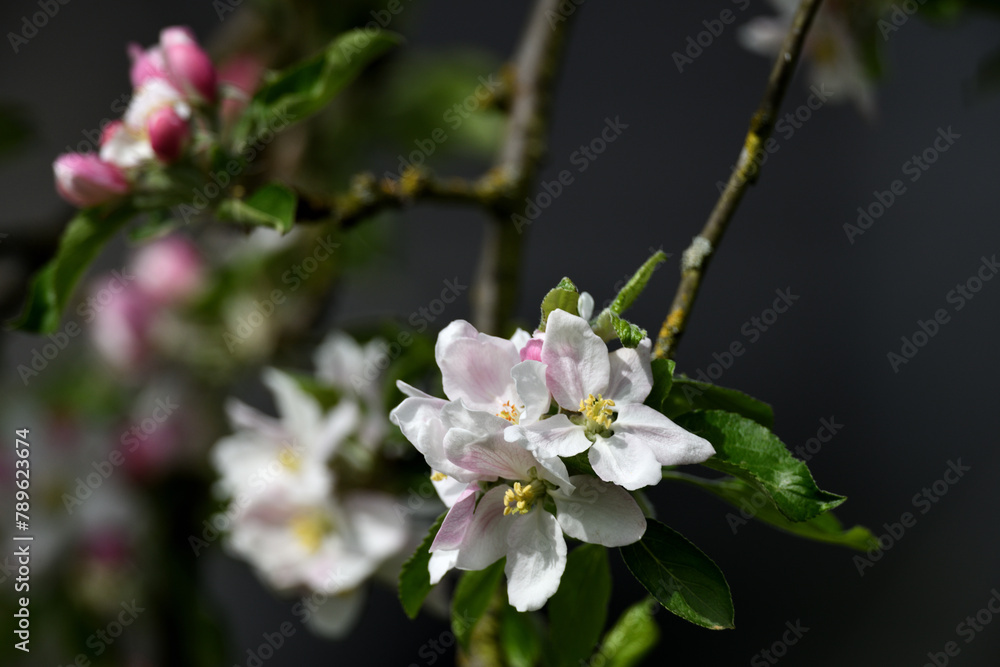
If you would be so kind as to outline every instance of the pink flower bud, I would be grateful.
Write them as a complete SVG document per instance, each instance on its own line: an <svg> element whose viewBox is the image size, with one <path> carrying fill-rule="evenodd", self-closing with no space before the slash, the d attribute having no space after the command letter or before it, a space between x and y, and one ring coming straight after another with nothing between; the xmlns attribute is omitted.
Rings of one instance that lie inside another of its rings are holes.
<svg viewBox="0 0 1000 667"><path fill-rule="evenodd" d="M219 84L227 84L229 91L222 101L221 106L221 116L226 124L230 124L236 120L246 107L251 97L259 85L264 71L264 64L258 57L250 54L242 54L234 57L222 64L219 71Z"/></svg>
<svg viewBox="0 0 1000 667"><path fill-rule="evenodd" d="M148 125L148 134L151 147L158 158L164 162L169 163L176 161L181 155L190 137L190 129L188 123L170 106L164 106L150 114Z"/></svg>
<svg viewBox="0 0 1000 667"><path fill-rule="evenodd" d="M87 302L93 313L91 335L95 347L102 357L119 371L133 371L145 364L152 351L151 331L156 314L156 306L142 291L129 284L122 286L111 279L105 287L95 291Z"/></svg>
<svg viewBox="0 0 1000 667"><path fill-rule="evenodd" d="M532 360L537 361L541 361L541 351L543 343L543 340L538 338L533 338L527 342L525 346L520 351L520 357L521 361Z"/></svg>
<svg viewBox="0 0 1000 667"><path fill-rule="evenodd" d="M171 27L161 31L160 40L167 71L173 81L191 98L214 102L216 98L217 77L215 69L210 59L197 43L189 29L182 27Z"/></svg>
<svg viewBox="0 0 1000 667"><path fill-rule="evenodd" d="M182 302L195 294L202 288L204 280L204 269L202 260L195 245L182 236L174 236L151 243L140 250L131 262L138 289L155 302L166 304Z"/></svg>
<svg viewBox="0 0 1000 667"><path fill-rule="evenodd" d="M157 78L164 79L168 78L166 64L161 47L155 47L145 50L137 44L128 45L128 52L132 62L130 73L130 79L133 87L138 88L149 79Z"/></svg>
<svg viewBox="0 0 1000 667"><path fill-rule="evenodd" d="M53 164L57 191L67 201L79 207L86 207L98 205L128 192L129 186L122 171L118 167L103 161L95 154L68 153L59 156Z"/></svg>

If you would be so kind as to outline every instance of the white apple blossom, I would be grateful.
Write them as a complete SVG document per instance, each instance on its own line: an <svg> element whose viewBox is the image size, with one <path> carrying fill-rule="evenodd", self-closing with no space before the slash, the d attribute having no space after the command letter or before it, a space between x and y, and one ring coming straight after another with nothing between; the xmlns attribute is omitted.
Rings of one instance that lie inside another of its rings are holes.
<svg viewBox="0 0 1000 667"><path fill-rule="evenodd" d="M874 87L862 61L859 45L851 32L846 11L839 3L829 3L822 6L814 21L804 48L805 55L811 60L811 82L821 89L830 91L830 96L836 100L853 100L858 109L866 116L872 116L875 110ZM779 52L799 4L798 0L769 0L779 13L777 17L756 17L741 27L738 33L738 39L745 48L761 55L776 56Z"/></svg>
<svg viewBox="0 0 1000 667"><path fill-rule="evenodd" d="M520 424L506 430L506 439L523 442L526 448L540 457L570 457L586 451L591 465L601 479L633 490L660 482L662 466L700 463L716 453L708 441L685 430L657 411L642 404L652 389L649 338L644 339L636 349L621 348L609 353L607 346L584 319L556 309L549 316L540 355L547 385L560 409L560 413L533 424Z"/></svg>

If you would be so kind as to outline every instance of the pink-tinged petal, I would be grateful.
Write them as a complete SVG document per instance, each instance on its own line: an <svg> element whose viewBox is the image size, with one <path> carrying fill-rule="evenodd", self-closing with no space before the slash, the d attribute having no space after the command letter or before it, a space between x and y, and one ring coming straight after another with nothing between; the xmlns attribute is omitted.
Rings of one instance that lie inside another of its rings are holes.
<svg viewBox="0 0 1000 667"><path fill-rule="evenodd" d="M558 414L526 427L520 427L518 431L528 450L539 457L553 457L557 456L568 457L573 456L589 449L592 443L586 436L584 427L571 422L565 414Z"/></svg>
<svg viewBox="0 0 1000 667"><path fill-rule="evenodd" d="M196 42L190 30L182 27L172 27L161 30L160 43L167 70L172 78L190 98L214 102L217 91L217 74L211 60Z"/></svg>
<svg viewBox="0 0 1000 667"><path fill-rule="evenodd" d="M162 161L169 164L180 158L190 138L190 129L188 124L173 108L168 106L156 110L150 115L148 123L148 132L150 143L156 156Z"/></svg>
<svg viewBox="0 0 1000 667"><path fill-rule="evenodd" d="M513 380L516 392L522 403L517 406L519 410L523 405L523 411L520 416L519 423L529 424L537 421L548 412L551 401L551 397L545 381L545 366L537 361L523 361L512 368L510 373Z"/></svg>
<svg viewBox="0 0 1000 667"><path fill-rule="evenodd" d="M509 340L479 334L476 338L457 338L443 348L438 363L441 370L444 391L447 397L453 401L462 400L469 409L486 411L495 414L501 410L504 403L516 401L511 370L520 361L516 348Z"/></svg>
<svg viewBox="0 0 1000 667"><path fill-rule="evenodd" d="M494 481L499 478L515 480L527 480L530 476L528 472L530 468L539 466L539 462L526 450L517 444L506 442L502 431L489 434L478 433L459 428L452 428L446 434L444 440L445 451L449 461L459 468L470 472L465 474L481 481ZM455 476L461 480L463 476Z"/></svg>
<svg viewBox="0 0 1000 667"><path fill-rule="evenodd" d="M649 448L661 466L679 465L701 463L715 454L715 450L708 441L682 428L660 413L650 407L639 404L625 405L619 412L616 420L613 425L614 435L632 445Z"/></svg>
<svg viewBox="0 0 1000 667"><path fill-rule="evenodd" d="M128 52L132 62L130 73L130 78L133 88L138 88L149 79L158 78L167 79L166 65L161 47L155 47L145 50L137 44L128 45Z"/></svg>
<svg viewBox="0 0 1000 667"><path fill-rule="evenodd" d="M587 475L579 475L571 478L576 490L570 495L555 490L552 494L557 510L557 520L566 534L579 540L611 547L618 547L637 542L643 535L646 528L646 520L640 508L631 495L620 487Z"/></svg>
<svg viewBox="0 0 1000 667"><path fill-rule="evenodd" d="M205 280L204 263L195 245L184 237L178 234L146 245L140 249L131 262L137 285L143 293L160 303L173 304L186 301L202 289Z"/></svg>
<svg viewBox="0 0 1000 667"><path fill-rule="evenodd" d="M642 403L647 397L651 391L653 382L650 358L651 340L645 337L635 349L621 348L609 354L610 372L609 385L605 397L615 401L620 405L634 403Z"/></svg>
<svg viewBox="0 0 1000 667"><path fill-rule="evenodd" d="M546 329L546 334L541 353L541 362L547 365L546 373L547 385L558 404L564 408L575 411L579 409L579 403L591 394L595 395L602 394L607 390L610 368L607 346L593 331L585 320L561 310L556 310L549 314Z"/></svg>
<svg viewBox="0 0 1000 667"><path fill-rule="evenodd" d="M116 120L109 122L102 130L99 145L103 146L114 138L115 135L124 128L124 123L120 120Z"/></svg>
<svg viewBox="0 0 1000 667"><path fill-rule="evenodd" d="M657 484L661 479L662 475L661 467L651 450L640 442L627 442L616 434L608 438L599 436L589 451L589 460L595 472L602 480L615 483L629 490L635 490L643 487Z"/></svg>
<svg viewBox="0 0 1000 667"><path fill-rule="evenodd" d="M390 421L399 426L403 434L424 457L429 467L451 477L455 477L465 482L475 481L476 476L450 462L445 455L444 438L447 431L441 420L441 410L448 403L443 399L429 397L427 398L407 398L390 413Z"/></svg>
<svg viewBox="0 0 1000 667"><path fill-rule="evenodd" d="M519 353L520 359L523 361L533 360L534 361L541 361L541 352L544 340L539 338L534 338L521 347Z"/></svg>
<svg viewBox="0 0 1000 667"><path fill-rule="evenodd" d="M57 191L66 201L79 207L89 207L104 203L128 192L130 187L122 171L114 165L102 160L95 154L68 153L59 156L53 163L53 169Z"/></svg>
<svg viewBox="0 0 1000 667"><path fill-rule="evenodd" d="M476 495L477 489L476 485L468 485L446 515L435 538L430 547L430 551L458 549L461 545L466 532L473 519L473 514L476 504Z"/></svg>
<svg viewBox="0 0 1000 667"><path fill-rule="evenodd" d="M255 55L249 54L240 54L229 59L219 67L218 77L223 96L221 103L220 116L227 125L236 121L248 105L249 101L261 82L265 68L263 61Z"/></svg>
<svg viewBox="0 0 1000 667"><path fill-rule="evenodd" d="M519 351L521 349L531 340L531 334L524 330L518 327L509 339Z"/></svg>
<svg viewBox="0 0 1000 667"><path fill-rule="evenodd" d="M511 524L507 538L508 545L505 571L508 581L508 596L510 604L520 612L539 610L557 590L566 565L567 550L561 529L554 516L538 507L526 515L509 518Z"/></svg>
<svg viewBox="0 0 1000 667"><path fill-rule="evenodd" d="M457 550L442 550L431 553L428 568L430 579L430 583L434 585L440 582L444 575L455 567L458 559L459 551Z"/></svg>
<svg viewBox="0 0 1000 667"><path fill-rule="evenodd" d="M514 521L509 517L504 517L504 494L509 487L498 486L486 493L476 507L472 521L467 528L463 542L455 566L464 570L483 570L507 554L507 535Z"/></svg>
<svg viewBox="0 0 1000 667"><path fill-rule="evenodd" d="M434 399L436 398L425 392L406 383L401 380L397 380L396 385L399 390L407 397L422 398ZM441 401L442 406L446 402L444 399L435 399Z"/></svg>

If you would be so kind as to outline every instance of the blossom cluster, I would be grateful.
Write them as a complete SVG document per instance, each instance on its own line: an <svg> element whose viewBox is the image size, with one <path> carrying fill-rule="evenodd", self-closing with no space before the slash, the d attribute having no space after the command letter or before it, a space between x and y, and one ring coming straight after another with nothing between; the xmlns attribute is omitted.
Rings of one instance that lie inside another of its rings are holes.
<svg viewBox="0 0 1000 667"><path fill-rule="evenodd" d="M98 153L68 153L58 156L53 165L57 190L64 199L80 208L102 204L133 191L140 176L149 167L176 163L197 141L210 137L218 125L216 110L224 117L234 113L232 100L247 97L255 86L259 71L248 71L245 63L237 58L232 65L220 74L188 28L175 26L161 30L159 43L145 50L137 44L130 45L132 97L123 117L103 127Z"/></svg>
<svg viewBox="0 0 1000 667"><path fill-rule="evenodd" d="M234 433L221 439L212 450L212 461L220 476L218 490L231 499L229 549L253 565L261 578L277 591L320 594L325 601L311 618L313 628L329 636L343 636L360 612L365 581L391 565L391 559L402 552L411 533L397 513L397 504L391 495L350 483L365 459L363 453L376 448L388 427L373 392L361 387L352 390L350 378L378 348L374 343L364 349L346 334L334 333L316 352L319 379L342 392L335 406L327 410L291 376L274 369L265 370L264 381L273 394L280 418L274 419L232 398L225 408Z"/></svg>
<svg viewBox="0 0 1000 667"><path fill-rule="evenodd" d="M440 333L435 350L446 399L434 397L402 382L397 384L407 397L389 416L425 458L441 498L450 508L431 546L429 572L435 584L451 569L480 570L505 557L509 602L520 611L537 610L555 593L566 565L566 537L610 547L624 546L642 538L647 520L630 492L659 482L662 466L700 463L715 453L710 444L643 403L653 387L648 337L635 348L610 350L584 317L555 309L548 317L545 330L531 335L519 330L510 340L482 334L466 321L454 321ZM583 294L580 304L588 311L589 297Z"/></svg>

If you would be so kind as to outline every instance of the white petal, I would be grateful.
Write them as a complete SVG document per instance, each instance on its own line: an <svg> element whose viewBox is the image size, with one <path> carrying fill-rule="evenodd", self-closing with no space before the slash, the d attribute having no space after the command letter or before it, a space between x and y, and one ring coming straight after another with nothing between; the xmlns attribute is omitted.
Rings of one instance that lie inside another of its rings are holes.
<svg viewBox="0 0 1000 667"><path fill-rule="evenodd" d="M356 430L359 424L361 413L357 404L352 400L343 400L331 410L319 425L320 429L316 436L316 454L324 459L333 455L337 448L350 434Z"/></svg>
<svg viewBox="0 0 1000 667"><path fill-rule="evenodd" d="M516 392L522 403L524 410L518 422L528 424L538 421L550 409L551 397L546 382L545 365L540 362L528 360L518 363L510 371L515 386Z"/></svg>
<svg viewBox="0 0 1000 667"><path fill-rule="evenodd" d="M577 305L577 311L580 317L589 321L592 317L595 303L593 297L587 292L581 292L578 298Z"/></svg>
<svg viewBox="0 0 1000 667"><path fill-rule="evenodd" d="M504 494L509 487L497 486L485 494L476 507L472 522L468 526L455 566L464 570L482 570L497 561L507 553L507 534L515 520L508 516L504 517Z"/></svg>
<svg viewBox="0 0 1000 667"><path fill-rule="evenodd" d="M431 482L435 489L439 497L446 507L451 508L467 488L468 484L447 476L442 479L435 480L432 475Z"/></svg>
<svg viewBox="0 0 1000 667"><path fill-rule="evenodd" d="M514 480L524 480L529 477L528 470L539 465L534 456L521 446L504 440L504 428L510 425L506 420L483 412L464 410L460 404L450 403L442 409L442 422L448 429L444 439L444 450L449 461L457 468L474 473L473 479L467 474L456 474L457 478L466 481L482 480L493 481L499 477Z"/></svg>
<svg viewBox="0 0 1000 667"><path fill-rule="evenodd" d="M589 451L589 460L595 472L602 480L615 483L629 490L633 490L658 483L662 476L661 467L650 449L641 443L629 443L616 435L606 438L599 436Z"/></svg>
<svg viewBox="0 0 1000 667"><path fill-rule="evenodd" d="M343 501L343 514L351 528L351 536L356 540L355 545L360 552L378 563L400 551L406 543L409 533L408 526L404 518L396 510L397 504L390 496L376 492L358 491L346 495Z"/></svg>
<svg viewBox="0 0 1000 667"><path fill-rule="evenodd" d="M570 410L578 410L580 402L592 394L602 394L607 390L610 368L607 346L593 331L585 320L561 310L554 310L549 316L541 352L541 362L547 365L546 374L547 385L559 405Z"/></svg>
<svg viewBox="0 0 1000 667"><path fill-rule="evenodd" d="M775 55L780 49L788 29L788 21L765 17L757 17L740 27L737 32L737 40L743 47L752 52L762 55Z"/></svg>
<svg viewBox="0 0 1000 667"><path fill-rule="evenodd" d="M236 399L231 398L226 401L225 408L227 416L233 428L250 431L278 440L285 438L289 435L285 430L280 421L257 410Z"/></svg>
<svg viewBox="0 0 1000 667"><path fill-rule="evenodd" d="M293 378L285 373L272 368L264 369L263 381L272 391L282 423L297 441L294 444L311 450L316 444L321 416L321 409L315 398L304 392Z"/></svg>
<svg viewBox="0 0 1000 667"><path fill-rule="evenodd" d="M510 339L517 349L519 350L524 347L531 338L531 334L524 330L518 327Z"/></svg>
<svg viewBox="0 0 1000 667"><path fill-rule="evenodd" d="M352 337L341 331L332 331L316 350L313 356L317 377L327 383L337 387L352 387L352 377L363 381L364 363L363 353L361 347Z"/></svg>
<svg viewBox="0 0 1000 667"><path fill-rule="evenodd" d="M426 398L407 398L390 413L390 420L399 426L403 434L425 458L429 467L451 477L464 476L463 481L472 481L464 471L449 461L445 455L444 444L444 437L447 430L441 420L441 410L448 403L443 399L430 397Z"/></svg>
<svg viewBox="0 0 1000 667"><path fill-rule="evenodd" d="M431 585L438 584L445 574L456 566L459 550L442 550L431 553L428 567L430 578Z"/></svg>
<svg viewBox="0 0 1000 667"><path fill-rule="evenodd" d="M431 398L436 398L406 383L401 380L397 380L396 385L401 392L408 397ZM444 399L437 399L440 400L444 403Z"/></svg>
<svg viewBox="0 0 1000 667"><path fill-rule="evenodd" d="M604 397L612 399L621 405L631 403L642 403L647 397L651 391L653 382L650 358L651 340L645 337L635 349L623 348L616 350L609 355L610 369L610 376L608 389Z"/></svg>
<svg viewBox="0 0 1000 667"><path fill-rule="evenodd" d="M361 614L366 596L363 588L358 588L338 595L328 596L305 620L308 627L317 635L334 640L343 638L352 630Z"/></svg>
<svg viewBox="0 0 1000 667"><path fill-rule="evenodd" d="M701 463L715 454L715 450L708 441L682 428L660 413L648 406L634 404L624 406L619 412L613 425L614 435L631 444L641 444L649 448L661 466Z"/></svg>
<svg viewBox="0 0 1000 667"><path fill-rule="evenodd" d="M586 437L584 427L571 422L565 414L558 414L526 427L510 427L512 432L515 428L524 440L526 448L538 457L548 458L557 456L568 457L573 456L587 450L593 443Z"/></svg>
<svg viewBox="0 0 1000 667"><path fill-rule="evenodd" d="M530 514L512 518L508 538L507 560L505 570L508 581L508 596L510 604L521 612L539 610L557 590L566 565L567 550L561 529L554 516L537 506Z"/></svg>
<svg viewBox="0 0 1000 667"><path fill-rule="evenodd" d="M646 528L646 520L640 508L630 494L620 487L587 475L580 475L570 478L576 489L572 494L565 494L558 490L551 493L557 509L557 521L568 536L587 542L612 547L618 547L633 543L641 538Z"/></svg>
<svg viewBox="0 0 1000 667"><path fill-rule="evenodd" d="M475 338L458 337L441 349L441 357L437 360L442 374L443 389L447 397L453 401L462 400L469 409L497 413L505 402L514 402L516 398L511 370L520 360L518 349L509 340L481 334Z"/></svg>

